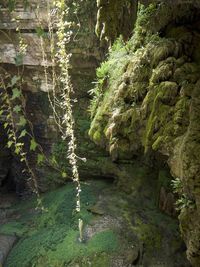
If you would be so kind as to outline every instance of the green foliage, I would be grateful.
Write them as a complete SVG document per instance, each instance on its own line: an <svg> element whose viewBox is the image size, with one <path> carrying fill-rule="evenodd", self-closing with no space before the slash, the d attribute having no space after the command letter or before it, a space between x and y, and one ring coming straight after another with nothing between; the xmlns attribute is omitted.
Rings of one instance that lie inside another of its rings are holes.
<svg viewBox="0 0 200 267"><path fill-rule="evenodd" d="M99 83L102 84L104 79L108 77L109 77L109 72L110 66L108 61L104 61L106 62L102 62L100 67L97 68L96 73L98 80Z"/></svg>
<svg viewBox="0 0 200 267"><path fill-rule="evenodd" d="M59 141L53 144L52 151L52 160L51 158L52 164L55 164L60 167L61 171L62 169L63 173L66 173L67 171L67 160L66 156L67 146L66 142L62 140Z"/></svg>
<svg viewBox="0 0 200 267"><path fill-rule="evenodd" d="M162 241L161 243L162 239L161 233L158 230L156 226L148 224L142 223L144 222L139 222L137 221L138 226L137 229L138 234L139 232L140 238L145 244L148 248L148 250L153 251L156 249L160 249L161 247Z"/></svg>
<svg viewBox="0 0 200 267"><path fill-rule="evenodd" d="M20 97L21 96L21 92L18 88L14 88L13 90L12 88L12 98L11 99L13 100Z"/></svg>
<svg viewBox="0 0 200 267"><path fill-rule="evenodd" d="M38 145L35 140L36 139L31 139L30 147L30 151L35 151Z"/></svg>
<svg viewBox="0 0 200 267"><path fill-rule="evenodd" d="M177 198L175 205L176 203L176 210L181 211L184 209L190 208L194 208L195 206L195 202L187 196L188 195L184 193L183 181L179 178L177 177L176 179L172 180L171 184L174 192L175 193L178 195L178 200Z"/></svg>
<svg viewBox="0 0 200 267"><path fill-rule="evenodd" d="M38 27L36 27L36 32L38 37L46 37L47 35L43 28L40 26Z"/></svg>
<svg viewBox="0 0 200 267"><path fill-rule="evenodd" d="M5 1L8 6L9 12L11 12L15 10L16 5L17 1L15 0L7 0ZM25 10L27 9L29 5L30 5L29 0L23 0L23 6Z"/></svg>
<svg viewBox="0 0 200 267"><path fill-rule="evenodd" d="M12 221L14 222L10 222L1 226L0 229L1 234L5 234L10 235L16 234L18 236L23 236L23 234L24 234L28 231L28 227L23 224L23 222Z"/></svg>
<svg viewBox="0 0 200 267"><path fill-rule="evenodd" d="M182 194L178 200L176 202L176 208L178 211L182 211L183 209L194 208L195 208L195 202L189 198L186 194Z"/></svg>
<svg viewBox="0 0 200 267"><path fill-rule="evenodd" d="M26 129L23 129L20 134L18 138L20 139L21 138L25 137L27 133Z"/></svg>
<svg viewBox="0 0 200 267"><path fill-rule="evenodd" d="M16 66L20 66L23 65L23 61L24 55L21 53L17 53L17 54L15 58L15 64Z"/></svg>
<svg viewBox="0 0 200 267"><path fill-rule="evenodd" d="M90 240L86 244L82 244L77 242L77 232L72 230L70 230L68 234L64 239L63 242L58 245L55 251L53 251L49 252L48 257L49 258L48 263L54 265L60 263L58 262L64 263L68 263L72 261L72 260L76 261L78 259L76 258L87 257L91 257L91 256L96 254L96 255L100 254L100 256L102 252L106 252L109 253L114 252L117 248L117 239L114 233L113 232L108 230L106 231L101 232L97 234Z"/></svg>
<svg viewBox="0 0 200 267"><path fill-rule="evenodd" d="M151 19L155 14L156 10L157 12L157 7L158 5L156 3L153 3L149 4L146 8L144 5L140 4L139 6L138 19L136 27L138 26L142 27L142 25L145 29L147 26L147 25Z"/></svg>
<svg viewBox="0 0 200 267"><path fill-rule="evenodd" d="M21 117L20 115L19 122L18 121L17 125L23 127L27 124L27 121L25 117L24 116L23 114Z"/></svg>
<svg viewBox="0 0 200 267"><path fill-rule="evenodd" d="M30 121L26 118L25 104L25 100L21 89L23 79L18 75L11 76L5 69L5 77L4 80L2 75L1 78L1 84L2 90L1 94L2 104L0 111L1 115L5 115L6 119L3 125L7 132L7 147L13 151L19 158L20 161L25 163L26 169L32 180L32 184L33 186L32 190L37 194L38 198L38 203L42 209L41 199L39 199L39 195L37 182L37 178L34 170L32 166L34 164L29 164L29 160L27 156L27 152L32 152L40 154L37 159L36 163L40 164L44 162L45 156L41 148L36 141L31 130L28 132L27 128L32 129L32 125ZM21 40L20 45L24 52L25 52L26 47ZM29 149L25 146L25 142L30 143ZM40 155L43 154L43 156Z"/></svg>
<svg viewBox="0 0 200 267"><path fill-rule="evenodd" d="M15 107L14 105L13 111L16 113L18 113L22 110L20 105L16 105Z"/></svg>
<svg viewBox="0 0 200 267"><path fill-rule="evenodd" d="M120 78L123 72L124 67L129 58L128 54L128 50L121 36L114 42L114 43L112 47L109 52L108 59L104 62L102 62L100 67L96 69L96 73L97 79L96 86L88 92L93 96L91 97L93 97L91 101L89 111L90 109L91 117L93 117L94 116L96 111L98 107L102 102L104 95L108 88L111 84L115 84Z"/></svg>
<svg viewBox="0 0 200 267"><path fill-rule="evenodd" d="M40 165L42 164L40 163L43 163L45 159L44 154L39 153L37 156L37 164Z"/></svg>
<svg viewBox="0 0 200 267"><path fill-rule="evenodd" d="M175 177L175 179L171 181L171 183L174 193L178 193L179 194L183 193L183 183L181 179L177 177L176 179Z"/></svg>
<svg viewBox="0 0 200 267"><path fill-rule="evenodd" d="M15 8L16 2L16 1L17 0L8 0L8 8L11 13Z"/></svg>
<svg viewBox="0 0 200 267"><path fill-rule="evenodd" d="M16 84L19 80L20 82L20 76L18 76L14 75L11 80L11 86L17 85Z"/></svg>

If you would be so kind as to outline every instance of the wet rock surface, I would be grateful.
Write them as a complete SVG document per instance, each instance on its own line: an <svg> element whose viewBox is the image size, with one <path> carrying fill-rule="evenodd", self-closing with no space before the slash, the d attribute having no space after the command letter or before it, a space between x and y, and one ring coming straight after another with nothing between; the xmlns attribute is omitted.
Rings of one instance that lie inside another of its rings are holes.
<svg viewBox="0 0 200 267"><path fill-rule="evenodd" d="M7 256L11 250L17 240L17 237L16 236L6 235L0 235L0 266L4 266L3 265Z"/></svg>

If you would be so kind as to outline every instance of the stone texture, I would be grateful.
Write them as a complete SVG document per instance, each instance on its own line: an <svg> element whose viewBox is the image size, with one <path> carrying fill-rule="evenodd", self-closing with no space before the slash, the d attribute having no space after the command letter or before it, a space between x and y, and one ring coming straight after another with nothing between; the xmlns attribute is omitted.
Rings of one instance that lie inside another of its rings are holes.
<svg viewBox="0 0 200 267"><path fill-rule="evenodd" d="M105 86L98 89L105 93L100 99L96 108L90 130L90 136L95 142L108 150L114 161L133 160L144 153L145 157L156 160L152 155L158 154L161 160L167 163L174 178L180 178L181 188L177 198L181 201L180 225L183 237L188 248L187 253L188 258L194 266L200 266L199 221L199 191L200 186L199 179L200 168L199 161L199 90L200 86L199 75L199 20L200 8L195 0L188 3L178 3L174 6L163 2L159 7L155 4L150 6L139 15L135 30L135 34L126 46L128 54L122 48L112 53L107 62L111 66L105 76ZM161 186L160 191L160 208L168 213L172 213L173 195ZM159 168L158 161L150 160L155 167ZM175 17L179 24L173 23ZM153 34L162 32L161 36Z"/></svg>
<svg viewBox="0 0 200 267"><path fill-rule="evenodd" d="M163 186L160 191L159 202L159 209L167 214L171 216L175 216L176 215L175 206L175 198L174 194L173 194L170 192L166 192L165 188Z"/></svg>
<svg viewBox="0 0 200 267"><path fill-rule="evenodd" d="M1 235L0 236L0 266L3 266L3 264L8 254L12 248L17 239L15 236Z"/></svg>
<svg viewBox="0 0 200 267"><path fill-rule="evenodd" d="M128 39L132 31L134 24L136 20L137 12L138 1L137 0L133 1L128 1L114 0L108 1L102 0L98 0L97 3L98 10L97 17L96 32L100 39L100 40L104 40L104 39L110 42L111 43L113 43L117 37L121 34L123 35L124 39Z"/></svg>
<svg viewBox="0 0 200 267"><path fill-rule="evenodd" d="M29 5L24 9L22 1L16 1L16 5L14 11L10 12L6 1L1 3L0 36L0 58L1 66L12 75L17 75L18 71L23 72L23 91L26 102L26 113L27 117L33 125L34 134L37 140L42 146L48 157L51 153L52 145L59 141L59 137L58 130L53 119L48 97L48 92L52 90L52 65L49 54L50 50L50 45L48 37L44 38L44 48L48 58L44 62L41 50L41 39L37 32L38 27L43 27L44 31L47 31L48 26L47 5L47 1L29 1ZM94 1L84 1L78 11L77 17L73 13L72 1L67 2L72 10L70 20L75 20L76 24L78 19L81 26L80 29L76 28L73 29L76 35L74 41L70 43L68 49L72 54L71 63L72 67L71 74L75 92L73 97L79 101L74 107L74 111L76 123L76 134L78 142L78 153L84 157L87 153L88 162L83 165L81 175L86 176L90 173L96 175L101 167L95 161L96 156L104 157L105 153L97 148L89 139L87 133L89 126L90 117L87 110L90 102L90 96L88 92L92 87L92 82L95 76L95 70L102 58L102 48L100 48L98 39L94 32L96 20L96 5ZM27 45L27 52L23 59L23 66L16 68L15 64L19 49L19 42L18 35L15 30L17 25L21 31L21 35ZM2 156L2 165L4 165L6 174L10 168L18 184L20 180L24 183L25 176L21 178L21 171L24 166L19 167L20 163L18 159L14 159L12 165L10 162L6 170L5 161ZM42 177L40 183L43 191L49 187L49 180L44 177L48 176L48 167L42 168L37 168L38 177ZM47 66L48 80L48 87L47 89L44 73L44 66ZM34 155L32 155L30 160L33 166L35 165ZM59 175L51 168L54 176L56 177ZM11 20L17 16L18 22ZM5 178L3 169L1 175ZM21 184L18 188L24 188ZM66 162L64 159L65 155L61 158ZM51 20L54 21L53 15Z"/></svg>

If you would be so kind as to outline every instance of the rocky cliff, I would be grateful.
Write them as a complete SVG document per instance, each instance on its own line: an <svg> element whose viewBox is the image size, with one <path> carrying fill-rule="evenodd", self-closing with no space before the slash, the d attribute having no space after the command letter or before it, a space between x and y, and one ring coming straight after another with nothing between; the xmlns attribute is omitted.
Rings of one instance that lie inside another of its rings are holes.
<svg viewBox="0 0 200 267"><path fill-rule="evenodd" d="M50 52L50 37L48 34L49 18L47 4L51 5L51 1L34 1L29 1L26 6L23 1L16 1L15 5L6 1L0 4L1 19L0 20L0 48L1 70L1 77L5 77L5 70L9 73L11 78L15 75L20 74L23 80L23 84L22 89L25 102L26 115L33 127L34 134L37 142L41 145L45 153L48 157L54 154L61 167L66 164L66 146L61 140L58 129L54 121L52 112L49 101L49 96L52 90L52 64ZM68 49L72 53L71 62L71 75L75 93L72 97L78 101L74 107L74 112L76 119L76 136L78 141L79 155L83 156L87 154L87 163L82 165L81 172L82 176L93 175L101 175L101 168L97 161L106 159L107 155L92 142L88 139L89 117L88 107L91 98L88 92L93 87L92 83L95 77L95 70L103 56L102 49L95 34L95 29L97 8L95 2L89 1L82 3L81 7L73 7L73 1L69 1L69 5L71 9L69 20L73 22L76 26L73 27L73 44L70 43ZM17 190L23 191L24 185L24 181L26 177L22 178L21 170L23 169L18 158L14 154L12 150L6 148L6 132L1 126L1 135L5 137L1 139L1 144L2 148L0 157L1 167L1 178L0 180L3 185L9 180L14 180L17 185ZM30 159L39 177L43 177L40 182L40 187L43 191L47 189L52 182L59 181L60 174L56 172L50 167L39 167L35 166L34 159ZM20 60L19 53L20 48L19 31L22 39L27 46L27 50L23 58L23 62L16 62ZM44 57L41 45L41 38L43 41L46 60ZM48 74L48 82L45 81L45 69ZM52 174L49 174L49 169ZM74 11L76 8L76 15Z"/></svg>
<svg viewBox="0 0 200 267"><path fill-rule="evenodd" d="M183 255L184 249L180 241L176 226L176 216L179 216L181 232L187 247L187 256L194 267L200 266L199 191L199 163L198 159L199 147L199 81L200 58L199 49L200 29L199 25L200 5L195 1L173 3L160 1L134 1L96 1L80 1L80 5L74 5L74 1L69 0L70 15L69 20L74 22L73 33L73 42L69 43L67 49L72 53L70 74L75 91L73 97L78 100L73 106L76 125L76 135L78 142L78 154L87 158L87 163L80 163L81 178L113 178L118 188L110 184L102 185L98 182L83 184L83 217L87 225L84 230L87 245L77 243L76 218L73 213L74 205L73 199L74 193L73 186L64 187L43 197L50 210L47 214L38 214L32 210L35 202L24 208L24 202L19 203L19 207L9 210L10 216L0 228L0 234L17 234L21 239L8 258L7 266L28 266L33 263L43 267L46 260L53 265L86 266L92 263L98 265L103 255L104 266L153 266L158 265L171 267L190 266ZM12 78L19 74L23 77L22 90L26 115L31 124L35 139L50 159L57 162L70 173L66 163L67 145L61 138L50 107L49 98L52 88L52 66L48 25L48 1L31 0L24 7L24 1L4 1L0 5L1 18L0 23L0 78L4 77L6 71ZM4 128L5 118L1 116L0 186L12 187L19 194L23 194L27 177L22 174L23 166L13 150L7 147L7 134ZM54 183L64 183L63 178L50 166L36 166L34 155L29 157L38 177L40 190L45 192ZM19 32L27 46L27 50L22 60L19 53L20 49ZM105 37L110 44L114 43L106 61L99 65L106 55ZM75 250L66 254L65 249L70 243ZM96 197L95 202L88 192L88 184ZM90 238L97 233L97 239L90 244ZM41 38L44 43L45 61L41 45ZM95 34L95 23L97 33L101 40L101 44ZM124 37L114 41L121 32ZM173 208L176 200L178 212ZM134 34L128 39L134 27ZM44 80L46 70L48 79ZM29 257L23 252L28 250ZM88 138L88 129L90 137L94 142ZM66 236L62 234L67 229ZM51 10L52 17L55 10Z"/></svg>
<svg viewBox="0 0 200 267"><path fill-rule="evenodd" d="M199 42L200 34L199 21L200 7L196 0L189 3L179 2L171 4L160 1L156 3L141 6L132 38L126 43L121 39L114 43L108 58L97 71L98 84L94 90L94 98L91 105L92 115L92 121L89 133L92 139L98 144L108 150L114 162L126 161L132 161L142 155L157 168L160 160L167 163L174 180L174 189L178 207L180 211L179 218L182 235L187 247L187 257L195 267L200 265L200 245L199 241L200 233L199 223L200 219L199 186L199 175L200 171L199 158L199 123L200 101L199 97L200 89L199 71L200 65L199 53L200 49ZM164 195L161 189L160 196Z"/></svg>

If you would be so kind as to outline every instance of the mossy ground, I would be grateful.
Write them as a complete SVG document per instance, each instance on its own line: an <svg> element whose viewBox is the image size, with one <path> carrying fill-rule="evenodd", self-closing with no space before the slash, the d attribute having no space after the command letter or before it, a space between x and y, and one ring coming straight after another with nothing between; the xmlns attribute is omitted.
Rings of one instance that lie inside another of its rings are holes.
<svg viewBox="0 0 200 267"><path fill-rule="evenodd" d="M37 203L35 198L20 202L11 208L14 212L9 222L0 227L0 234L14 234L18 236L19 240L10 253L4 267L62 267L69 266L73 267L77 266L84 267L98 267L125 266L129 265L136 259L146 266L154 266L160 262L164 263L168 267L179 267L178 262L174 257L183 257L181 262L185 262L182 252L177 252L181 245L181 241L179 236L177 220L161 213L157 207L157 176L152 170L137 163L132 166L127 164L121 165L118 171L119 178L117 185L110 182L98 180L92 181L82 182L82 191L81 196L82 210L80 215L84 222L84 228L83 232L84 242L79 243L78 220L79 217L75 211L75 188L73 183L69 183L63 187L47 193L42 196L44 206L49 211L41 213L39 210L35 210ZM162 178L162 183L165 178L164 172Z"/></svg>
<svg viewBox="0 0 200 267"><path fill-rule="evenodd" d="M42 197L44 207L48 209L48 211L42 213L34 209L37 204L35 198L31 199L26 202L23 201L14 207L16 214L20 213L20 218L10 222L0 227L0 233L9 234L15 234L21 238L8 256L5 266L10 267L24 267L35 266L40 267L49 266L47 267L67 266L72 262L80 261L97 255L113 253L117 250L118 239L115 233L111 230L105 231L98 233L85 243L80 243L78 240L79 235L78 228L78 216L75 211L75 189L72 182L61 188L46 194ZM90 205L94 204L96 196L95 194L105 186L105 184L99 182L98 186L86 184L82 184L82 192L81 196L82 200L82 209L81 216L85 224L89 223L94 217L87 209ZM110 259L107 256L107 261Z"/></svg>

